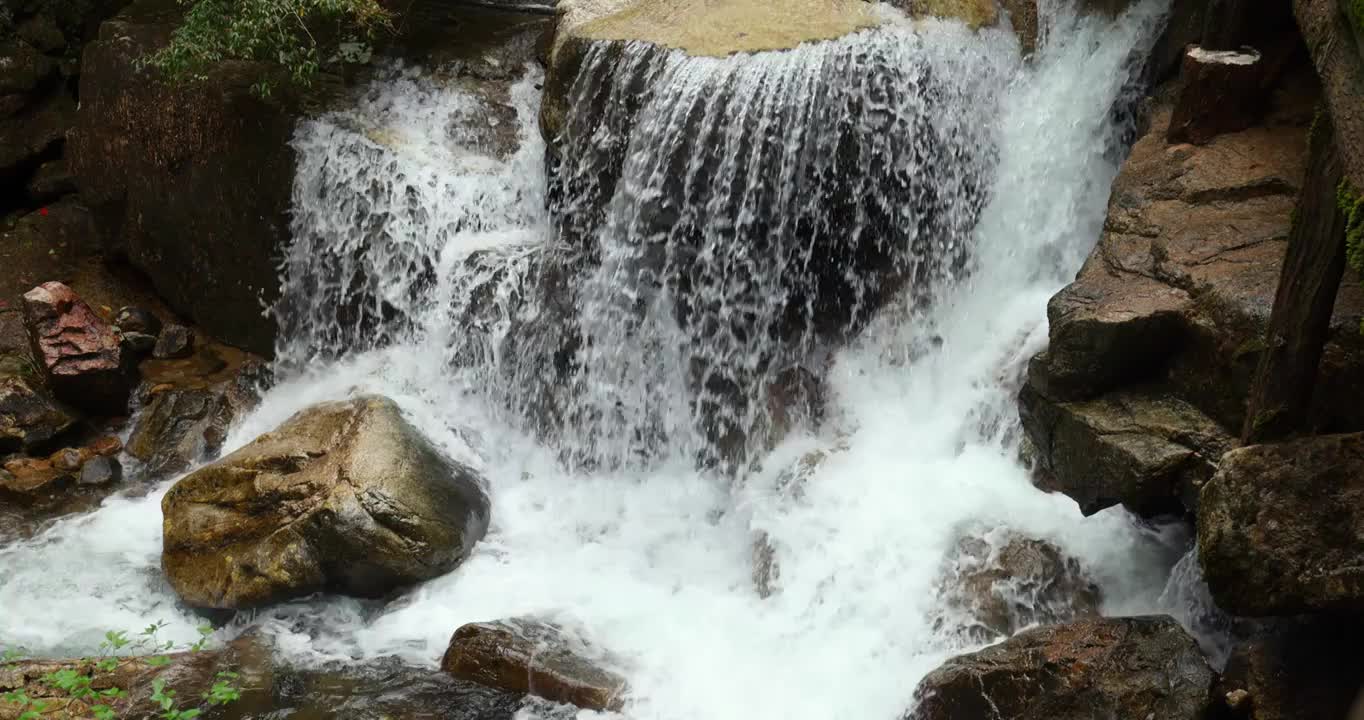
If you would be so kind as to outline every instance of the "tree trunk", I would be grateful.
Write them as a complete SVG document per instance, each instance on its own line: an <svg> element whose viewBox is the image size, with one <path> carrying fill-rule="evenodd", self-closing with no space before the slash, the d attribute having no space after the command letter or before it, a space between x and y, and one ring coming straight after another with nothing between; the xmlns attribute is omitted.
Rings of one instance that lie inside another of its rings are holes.
<svg viewBox="0 0 1364 720"><path fill-rule="evenodd" d="M1277 289L1264 350L1251 388L1242 440L1247 444L1274 440L1308 430L1308 414L1322 352L1329 333L1329 325L1345 265L1345 218L1337 205L1337 187L1342 177L1342 163L1336 147L1334 127L1327 113L1320 114L1310 139L1308 172L1300 194Z"/></svg>

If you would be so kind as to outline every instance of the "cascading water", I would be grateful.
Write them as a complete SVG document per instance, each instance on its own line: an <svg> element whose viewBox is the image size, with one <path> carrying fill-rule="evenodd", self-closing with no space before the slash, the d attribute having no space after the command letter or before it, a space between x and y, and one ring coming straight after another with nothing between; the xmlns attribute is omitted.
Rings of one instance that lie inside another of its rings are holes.
<svg viewBox="0 0 1364 720"><path fill-rule="evenodd" d="M1097 238L1122 130L1111 113L1159 23L1160 8L1149 0L1113 23L1079 18L1060 2L1043 2L1044 43L1028 65L1009 34L939 22L900 23L788 52L707 60L622 46L589 58L576 92L584 103L649 88L588 136L597 152L567 147L559 171L561 223L545 210L544 146L535 129L538 74L530 70L504 101L516 110L517 128L479 125L489 99L415 70L392 69L352 110L308 122L299 131L294 244L286 261L279 382L226 442L236 448L308 404L364 390L390 395L442 449L484 474L494 509L491 532L460 569L383 605L337 598L306 599L238 618L233 627L260 626L295 663L393 656L432 665L460 623L529 614L556 619L609 651L632 687L624 713L634 718L899 718L919 678L950 654L970 648L938 591L943 562L963 535L996 527L1051 541L1076 558L1102 589L1108 614L1154 611L1184 537L1143 526L1116 509L1085 519L1069 499L1036 491L1016 458L1014 391L1023 363L1045 343L1045 304ZM0 642L56 654L92 649L103 631L167 619L172 637L191 637L195 619L180 609L159 571L161 489L144 497L120 497L0 553ZM790 364L817 368L824 378L825 421L796 426L771 450L749 439L742 477L715 471L705 456L724 430L767 422L763 391ZM752 585L752 538L760 532L781 570L775 594L761 599ZM824 453L793 489L789 469L814 450Z"/></svg>

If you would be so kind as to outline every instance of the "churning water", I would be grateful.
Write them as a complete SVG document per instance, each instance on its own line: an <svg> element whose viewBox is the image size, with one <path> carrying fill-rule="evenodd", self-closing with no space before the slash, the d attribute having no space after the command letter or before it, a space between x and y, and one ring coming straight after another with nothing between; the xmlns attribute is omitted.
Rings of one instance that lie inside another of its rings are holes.
<svg viewBox="0 0 1364 720"><path fill-rule="evenodd" d="M463 567L384 606L328 597L291 603L235 621L265 628L294 662L392 656L434 665L454 629L466 622L530 614L557 620L610 653L632 686L625 713L637 719L898 718L910 705L917 680L949 655L971 648L939 593L943 563L963 536L1004 529L1051 541L1077 558L1102 588L1108 614L1155 611L1183 538L1142 526L1118 510L1083 519L1072 501L1035 490L1018 459L1015 393L1024 362L1046 343L1045 300L1070 278L1099 233L1124 129L1113 111L1158 29L1162 8L1147 0L1115 22L1077 18L1062 2L1044 2L1042 49L1025 64L1010 33L937 22L896 24L787 52L713 60L622 45L590 51L574 91L575 109L555 183L548 182L537 122L539 72L532 70L509 91L517 126L501 125L483 97L414 69L393 68L351 111L316 119L300 128L293 245L284 265L279 382L227 441L235 449L307 405L361 391L388 394L448 453L484 473L493 507L492 529ZM0 641L53 653L93 648L101 631L165 618L175 636L190 636L195 620L178 609L159 571L161 490L143 498L119 497L0 553ZM791 367L822 375L823 413L779 422L766 395ZM770 598L754 589L754 538L763 536L780 571ZM793 487L788 470L814 450L825 454Z"/></svg>

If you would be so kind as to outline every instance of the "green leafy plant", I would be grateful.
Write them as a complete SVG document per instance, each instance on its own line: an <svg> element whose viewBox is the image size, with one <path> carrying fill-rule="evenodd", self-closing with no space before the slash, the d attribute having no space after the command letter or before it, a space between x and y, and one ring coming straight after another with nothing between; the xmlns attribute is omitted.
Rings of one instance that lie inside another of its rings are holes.
<svg viewBox="0 0 1364 720"><path fill-rule="evenodd" d="M173 659L164 653L175 649L174 641L161 641L158 636L166 623L159 622L149 625L134 637L123 631L108 631L95 658L85 658L43 676L40 681L62 699L80 702L86 706L94 720L115 720L120 716L115 703L129 699L128 690L118 687L96 688L97 673L109 673L118 668L120 662L140 662L151 668L164 668L172 664ZM183 706L175 690L167 688L163 677L154 677L148 699L160 720L193 720L211 706L225 705L240 699L240 689L236 682L239 676L231 671L218 671L214 677L214 683L201 697L202 702L191 706ZM0 694L0 701L19 707L19 720L38 720L51 705L49 701L31 697L22 689ZM204 650L213 632L211 625L203 625L198 628L199 640L184 647L185 651L192 653ZM0 652L3 662L13 662L24 655L18 648Z"/></svg>
<svg viewBox="0 0 1364 720"><path fill-rule="evenodd" d="M307 86L324 64L368 61L370 43L378 32L392 29L392 14L375 0L178 0L189 8L183 22L173 35L169 45L146 59L146 63L161 70L174 80L190 78L203 79L211 66L224 60L249 60L273 63L283 68L291 82ZM260 95L270 95L271 87L269 80L261 80L252 87Z"/></svg>

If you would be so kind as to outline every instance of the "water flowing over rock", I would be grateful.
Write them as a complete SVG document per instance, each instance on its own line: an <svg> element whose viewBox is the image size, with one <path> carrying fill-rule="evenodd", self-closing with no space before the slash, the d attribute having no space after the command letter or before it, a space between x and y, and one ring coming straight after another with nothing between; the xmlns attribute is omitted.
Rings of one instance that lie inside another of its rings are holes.
<svg viewBox="0 0 1364 720"><path fill-rule="evenodd" d="M1364 434L1318 436L1295 441L1242 448L1225 455L1216 476L1203 490L1198 521L1201 560L1209 586L1220 607L1240 615L1285 615L1313 611L1353 611L1364 607L1364 575L1355 559L1362 541L1358 529L1364 506Z"/></svg>
<svg viewBox="0 0 1364 720"><path fill-rule="evenodd" d="M213 456L221 449L231 423L256 404L258 390L266 370L258 362L248 361L224 378L211 382L188 383L184 386L156 385L148 389L149 397L143 399L143 406L128 441L128 453L144 463L142 471L147 478L167 477L186 470L203 459Z"/></svg>
<svg viewBox="0 0 1364 720"><path fill-rule="evenodd" d="M920 701L912 720L974 720L996 717L1018 720L1088 720L1098 717L1174 720L1202 720L1212 704L1210 695L1215 677L1193 639L1169 616L1095 619L1026 631L998 645L950 660L925 678L916 693Z"/></svg>
<svg viewBox="0 0 1364 720"><path fill-rule="evenodd" d="M48 282L24 294L25 319L35 351L44 370L49 384L58 398L75 406L100 414L117 415L125 413L132 382L132 358L121 350L118 334L68 287L58 282Z"/></svg>
<svg viewBox="0 0 1364 720"><path fill-rule="evenodd" d="M1099 613L1100 590L1082 570L1078 562L1050 543L1003 533L988 533L982 537L967 537L957 544L955 555L949 559L941 583L950 613L941 619L944 629L961 624L961 632L976 643L1012 635L1020 629L1036 624L1049 625Z"/></svg>
<svg viewBox="0 0 1364 720"><path fill-rule="evenodd" d="M877 309L903 289L922 299L965 272L988 173L996 156L993 136L974 113L994 102L964 76L1003 72L985 57L941 57L909 31L886 29L784 52L721 59L694 57L639 42L599 42L586 47L566 102L574 111L556 142L560 230L565 241L590 260L579 282L581 343L579 382L606 383L620 391L610 398L579 397L563 404L576 406L568 425L588 448L628 448L628 433L682 445L706 464L732 467L760 445L752 429L764 421L765 407L752 401L788 366L820 367L820 358L856 334ZM647 401L661 396L678 399L665 405ZM634 443L630 454L653 452Z"/></svg>
<svg viewBox="0 0 1364 720"><path fill-rule="evenodd" d="M208 608L239 608L256 606L320 591L334 591L367 597L380 596L402 586L448 572L466 557L487 528L489 505L472 471L447 460L405 420L391 400L362 396L354 400L316 405L241 449L179 481L163 498L165 549L162 562L170 582L187 604Z"/></svg>
<svg viewBox="0 0 1364 720"><path fill-rule="evenodd" d="M592 710L620 710L627 685L622 677L600 667L584 654L592 651L555 625L531 619L514 619L489 623L475 623L463 626L456 631L441 662L442 670L455 677L507 691L532 694L556 702L568 703Z"/></svg>

